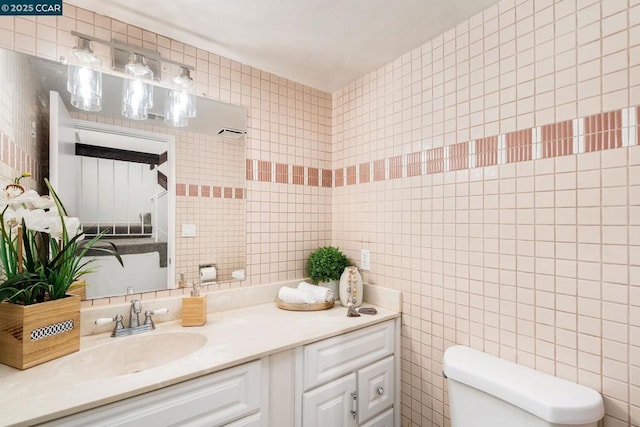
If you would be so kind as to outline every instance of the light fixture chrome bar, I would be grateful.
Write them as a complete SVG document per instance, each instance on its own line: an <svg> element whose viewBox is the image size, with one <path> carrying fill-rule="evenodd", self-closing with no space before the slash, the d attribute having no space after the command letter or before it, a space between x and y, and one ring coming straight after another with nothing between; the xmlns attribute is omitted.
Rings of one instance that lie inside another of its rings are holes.
<svg viewBox="0 0 640 427"><path fill-rule="evenodd" d="M119 49L127 52L127 60L129 53L136 53L142 55L149 60L153 60L174 65L191 70L195 70L194 66L187 65L161 56L159 52L141 47L134 46L114 40L110 41L98 38L93 36L73 31L70 33L75 36L99 43L110 47L113 49Z"/></svg>
<svg viewBox="0 0 640 427"><path fill-rule="evenodd" d="M161 65L160 61L152 57L149 57L144 54L137 52L132 52L128 50L124 50L114 46L111 48L112 56L112 69L122 72L125 72L125 67L129 62L130 55L133 53L144 56L147 66L153 73L153 80L157 81L161 81Z"/></svg>

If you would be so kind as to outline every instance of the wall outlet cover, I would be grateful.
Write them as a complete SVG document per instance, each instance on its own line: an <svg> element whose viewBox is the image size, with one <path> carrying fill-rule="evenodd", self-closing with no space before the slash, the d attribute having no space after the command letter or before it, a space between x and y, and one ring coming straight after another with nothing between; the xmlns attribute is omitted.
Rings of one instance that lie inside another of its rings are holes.
<svg viewBox="0 0 640 427"><path fill-rule="evenodd" d="M196 225L194 224L182 224L182 228L181 235L183 237L196 237Z"/></svg>
<svg viewBox="0 0 640 427"><path fill-rule="evenodd" d="M370 251L367 249L361 249L361 270L365 270L368 271L370 270Z"/></svg>

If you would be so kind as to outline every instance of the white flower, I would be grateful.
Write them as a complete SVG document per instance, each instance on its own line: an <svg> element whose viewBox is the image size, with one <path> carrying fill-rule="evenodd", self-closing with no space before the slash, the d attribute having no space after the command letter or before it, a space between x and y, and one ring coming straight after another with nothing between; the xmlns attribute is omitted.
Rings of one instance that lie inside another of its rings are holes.
<svg viewBox="0 0 640 427"><path fill-rule="evenodd" d="M31 211L27 210L25 211L24 218L26 228L33 231L44 232L48 233L52 224L53 224L53 219L47 212L42 209L36 209Z"/></svg>
<svg viewBox="0 0 640 427"><path fill-rule="evenodd" d="M21 194L25 193L26 190L24 186L20 184L14 183L10 183L5 186L4 190L7 196L7 198L14 198L21 195Z"/></svg>
<svg viewBox="0 0 640 427"><path fill-rule="evenodd" d="M6 207L3 217L5 223L5 227L12 229L16 228L22 224L22 219L29 211L20 205Z"/></svg>
<svg viewBox="0 0 640 427"><path fill-rule="evenodd" d="M34 200L40 198L40 196L36 191L32 190L26 190L22 185L18 184L7 184L4 188L0 193L0 206L23 204Z"/></svg>
<svg viewBox="0 0 640 427"><path fill-rule="evenodd" d="M50 227L49 231L52 237L57 238L63 238L63 226L62 224L63 222L69 239L70 240L82 232L81 224L79 218L75 217L70 217L64 216L61 218L56 212L56 218L52 223Z"/></svg>
<svg viewBox="0 0 640 427"><path fill-rule="evenodd" d="M36 209L49 209L55 207L56 207L55 201L49 196L48 195L44 196L40 196L30 201L31 205Z"/></svg>

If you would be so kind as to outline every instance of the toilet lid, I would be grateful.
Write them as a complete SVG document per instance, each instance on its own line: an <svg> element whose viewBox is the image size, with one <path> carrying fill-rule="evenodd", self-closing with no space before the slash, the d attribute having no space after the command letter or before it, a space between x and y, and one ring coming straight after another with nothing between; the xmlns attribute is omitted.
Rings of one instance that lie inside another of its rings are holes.
<svg viewBox="0 0 640 427"><path fill-rule="evenodd" d="M565 424L585 424L595 422L604 417L604 407L602 397L598 392L590 388L499 358L465 346L454 346L446 349L443 360L443 370L446 377L487 393L529 412L550 423Z"/></svg>

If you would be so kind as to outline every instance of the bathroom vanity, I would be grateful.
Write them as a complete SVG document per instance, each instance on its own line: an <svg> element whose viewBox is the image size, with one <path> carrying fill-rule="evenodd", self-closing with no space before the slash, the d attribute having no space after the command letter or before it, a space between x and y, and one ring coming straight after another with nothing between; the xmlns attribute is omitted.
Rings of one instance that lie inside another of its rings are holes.
<svg viewBox="0 0 640 427"><path fill-rule="evenodd" d="M291 312L278 309L273 302L209 313L208 323L202 327L182 328L179 321L164 322L148 334L119 338L103 334L82 337L80 352L24 371L0 365L0 392L20 403L3 411L1 423L11 425L83 426L88 425L136 426L143 425L269 426L292 427L328 425L337 426L399 426L400 301L398 292L383 289L382 293L398 299L385 307L376 303L377 315L348 318L344 306L316 312Z"/></svg>

